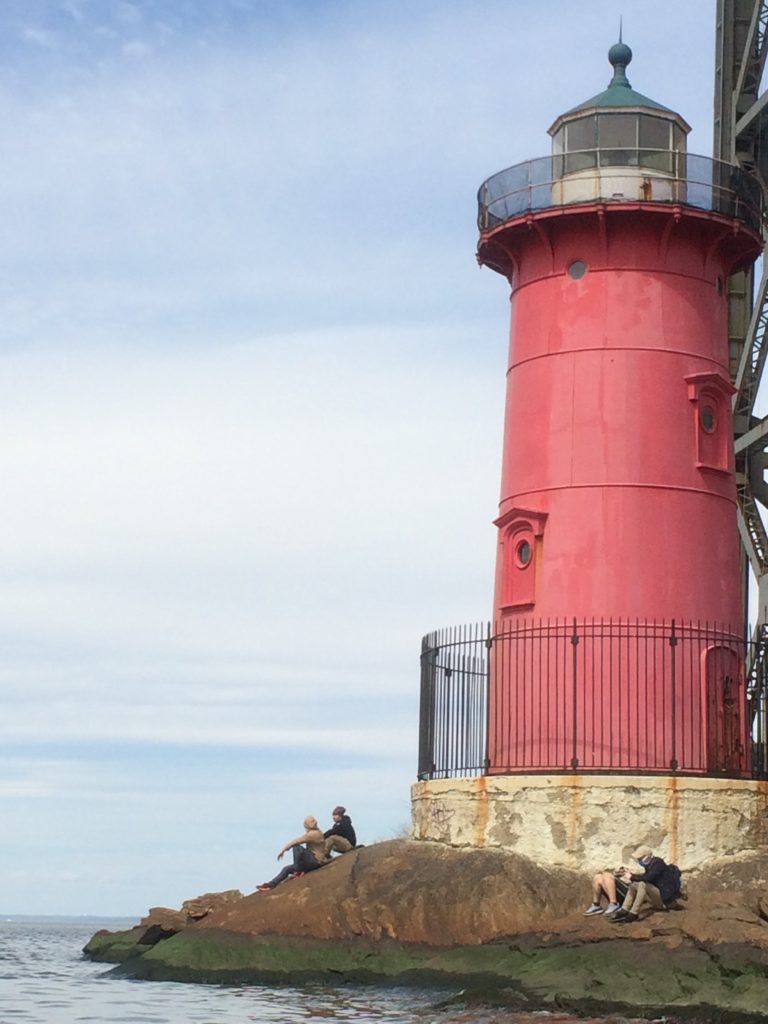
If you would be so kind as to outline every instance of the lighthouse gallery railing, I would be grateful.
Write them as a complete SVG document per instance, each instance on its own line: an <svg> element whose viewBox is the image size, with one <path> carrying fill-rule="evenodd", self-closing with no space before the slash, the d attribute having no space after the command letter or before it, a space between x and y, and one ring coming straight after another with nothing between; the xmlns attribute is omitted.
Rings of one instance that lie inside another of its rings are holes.
<svg viewBox="0 0 768 1024"><path fill-rule="evenodd" d="M757 181L741 168L703 156L667 150L632 149L593 149L543 157L518 164L501 171L486 180L478 191L478 225L481 232L528 212L552 207L591 202L651 201L692 207L738 219L760 232L763 215L763 193ZM632 196L627 191L628 185L633 185L635 192ZM578 188L569 187L575 182L579 184Z"/></svg>
<svg viewBox="0 0 768 1024"><path fill-rule="evenodd" d="M761 646L712 625L621 621L557 622L529 620L493 629L490 624L450 628L429 634L422 642L420 724L418 778L433 779L467 775L545 772L676 773L714 776L768 778L768 678Z"/></svg>

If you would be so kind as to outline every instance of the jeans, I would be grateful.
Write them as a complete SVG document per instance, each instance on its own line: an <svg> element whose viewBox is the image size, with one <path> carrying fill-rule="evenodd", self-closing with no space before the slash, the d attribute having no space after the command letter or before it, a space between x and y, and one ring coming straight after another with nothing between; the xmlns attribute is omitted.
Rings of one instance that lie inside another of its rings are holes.
<svg viewBox="0 0 768 1024"><path fill-rule="evenodd" d="M322 866L317 860L313 854L302 846L294 849L294 863L283 868L273 879L266 883L270 888L274 888L292 875L301 872L306 872L314 870ZM296 852L297 848L299 851L298 855Z"/></svg>

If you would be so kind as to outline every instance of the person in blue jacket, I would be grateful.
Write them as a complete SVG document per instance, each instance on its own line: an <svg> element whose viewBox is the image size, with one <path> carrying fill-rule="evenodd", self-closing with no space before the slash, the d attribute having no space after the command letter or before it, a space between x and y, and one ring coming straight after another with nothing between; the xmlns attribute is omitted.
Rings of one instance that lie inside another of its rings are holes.
<svg viewBox="0 0 768 1024"><path fill-rule="evenodd" d="M653 910L661 910L680 896L679 872L673 865L669 865L660 857L655 856L651 848L647 846L640 846L633 852L633 858L643 870L639 873L627 872L622 879L629 884L622 908L612 915L611 920L620 923L631 923L638 920L640 911L647 902Z"/></svg>

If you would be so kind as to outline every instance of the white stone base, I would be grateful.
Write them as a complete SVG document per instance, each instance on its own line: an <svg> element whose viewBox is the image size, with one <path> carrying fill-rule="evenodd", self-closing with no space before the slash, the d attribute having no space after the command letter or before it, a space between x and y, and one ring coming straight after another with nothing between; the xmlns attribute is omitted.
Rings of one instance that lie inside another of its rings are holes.
<svg viewBox="0 0 768 1024"><path fill-rule="evenodd" d="M648 845L663 858L687 871L717 857L768 848L768 781L668 776L612 776L571 774L483 776L418 782L412 786L413 837L461 847L500 848L524 854L541 864L593 870L625 864L637 845Z"/></svg>

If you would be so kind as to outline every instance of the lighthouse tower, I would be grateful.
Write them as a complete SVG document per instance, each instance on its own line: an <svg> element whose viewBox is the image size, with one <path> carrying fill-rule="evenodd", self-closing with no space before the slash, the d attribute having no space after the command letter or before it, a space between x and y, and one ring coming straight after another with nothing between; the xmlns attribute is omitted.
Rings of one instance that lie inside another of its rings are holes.
<svg viewBox="0 0 768 1024"><path fill-rule="evenodd" d="M606 90L558 118L550 129L553 156L493 176L481 187L479 260L510 281L512 310L495 594L496 630L518 630L527 621L551 644L551 620L599 626L602 648L582 646L581 680L571 708L561 692L562 677L544 667L536 643L528 643L526 672L498 663L492 670L488 767L502 771L514 764L557 766L573 733L577 733L570 760L572 767L638 766L649 771L679 767L686 743L690 770L745 770L748 744L739 635L743 623L728 364L726 282L734 269L754 260L761 247L749 191L730 168L686 153L687 124L679 115L633 90L626 75L631 49L621 42L608 51L614 75ZM671 692L671 679L641 658L621 666L621 623L634 630L638 645L675 622L704 677L690 671ZM595 704L624 721L609 731ZM675 719L668 731L658 729L658 715L666 712ZM510 728L510 717L523 715L526 729ZM651 704L656 722L646 722L640 712Z"/></svg>
<svg viewBox="0 0 768 1024"><path fill-rule="evenodd" d="M685 864L684 833L689 831L689 858L728 851L728 821L764 821L768 792L753 772L754 719L745 682L745 659L728 350L728 277L750 265L761 252L762 197L758 185L739 168L687 153L688 124L679 114L633 90L626 74L633 52L621 41L608 50L613 75L606 90L559 116L549 130L552 155L509 168L489 178L480 188L478 262L503 276L510 286L511 315L493 619L487 631L448 630L425 637L423 649L419 782L414 790L414 834L458 844L521 847L523 831L536 834L537 858L574 866L586 854L583 832L600 837L601 821L631 815L634 840L645 840ZM626 793L642 794L643 813L628 805ZM745 826L738 842L750 845Z"/></svg>
<svg viewBox="0 0 768 1024"><path fill-rule="evenodd" d="M509 279L512 305L494 615L498 623L533 617L620 618L717 623L738 634L743 620L741 596L728 363L726 282L733 269L755 259L761 243L726 175L720 184L717 165L686 155L687 123L677 114L631 89L626 73L632 50L621 42L608 51L614 77L605 91L558 118L550 129L553 156L492 177L481 187L479 261Z"/></svg>

